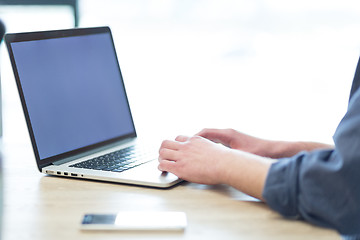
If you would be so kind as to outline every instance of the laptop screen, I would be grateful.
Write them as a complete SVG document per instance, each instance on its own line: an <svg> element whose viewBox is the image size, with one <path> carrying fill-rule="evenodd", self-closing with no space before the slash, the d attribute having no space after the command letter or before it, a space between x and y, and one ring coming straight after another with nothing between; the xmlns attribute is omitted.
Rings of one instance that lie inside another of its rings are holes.
<svg viewBox="0 0 360 240"><path fill-rule="evenodd" d="M76 36L72 36L26 41L11 42L11 48L16 65L19 82L28 114L28 121L32 127L33 139L36 143L39 158L44 159L103 142L136 134L126 95L122 78L110 32Z"/></svg>

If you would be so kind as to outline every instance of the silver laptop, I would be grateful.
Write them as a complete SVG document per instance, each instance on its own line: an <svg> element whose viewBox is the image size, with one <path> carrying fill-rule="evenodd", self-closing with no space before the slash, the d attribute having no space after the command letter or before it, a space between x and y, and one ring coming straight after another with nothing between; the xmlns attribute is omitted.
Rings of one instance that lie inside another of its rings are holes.
<svg viewBox="0 0 360 240"><path fill-rule="evenodd" d="M32 144L38 168L42 173L59 176L115 182L164 188L169 187L181 181L173 174L160 172L157 168L157 147L149 149L144 145L139 144L111 33L109 27L99 27L38 32L7 34L5 38Z"/></svg>

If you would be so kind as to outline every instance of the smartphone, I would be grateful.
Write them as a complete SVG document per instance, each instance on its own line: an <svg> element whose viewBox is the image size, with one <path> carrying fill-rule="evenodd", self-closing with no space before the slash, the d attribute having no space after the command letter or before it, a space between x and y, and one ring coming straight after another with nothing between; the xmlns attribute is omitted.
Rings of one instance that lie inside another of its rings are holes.
<svg viewBox="0 0 360 240"><path fill-rule="evenodd" d="M82 219L81 226L81 230L112 230L135 231L139 231L143 230L148 231L183 231L187 224L186 214L183 212L171 212L167 211L161 212L129 212L125 211L123 212L119 212L115 214L85 214Z"/></svg>

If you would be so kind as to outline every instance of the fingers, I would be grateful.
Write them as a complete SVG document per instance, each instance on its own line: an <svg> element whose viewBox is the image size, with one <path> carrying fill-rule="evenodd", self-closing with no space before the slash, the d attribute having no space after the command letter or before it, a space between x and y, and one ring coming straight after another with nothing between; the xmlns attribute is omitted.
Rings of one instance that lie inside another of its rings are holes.
<svg viewBox="0 0 360 240"><path fill-rule="evenodd" d="M172 161L163 160L159 160L158 170L163 171L172 173L176 174L174 173L175 169L175 165L176 163Z"/></svg>
<svg viewBox="0 0 360 240"><path fill-rule="evenodd" d="M160 149L165 148L167 148L175 150L179 150L181 143L185 142L189 140L189 137L181 135L180 135L175 138L175 141L169 140L164 140L161 145Z"/></svg>
<svg viewBox="0 0 360 240"><path fill-rule="evenodd" d="M195 135L204 136L202 137L209 136L225 136L233 133L236 130L230 129L219 129L209 128L205 128Z"/></svg>
<svg viewBox="0 0 360 240"><path fill-rule="evenodd" d="M189 137L181 135L177 137L176 137L175 141L169 140L165 140L163 141L159 150L159 162L160 160L177 161L180 157L181 155L179 151L181 147L181 144L185 142L189 139Z"/></svg>
<svg viewBox="0 0 360 240"><path fill-rule="evenodd" d="M163 141L159 150L159 162L158 169L161 171L165 171L173 173L176 169L175 163L181 158L181 152L179 151L183 143L189 140L189 137L182 135L180 135L175 138L175 141L171 140L165 140Z"/></svg>
<svg viewBox="0 0 360 240"><path fill-rule="evenodd" d="M216 138L220 135L221 135L222 130L218 129L211 129L207 128L200 131L200 132L195 135L201 136L205 138L211 139Z"/></svg>
<svg viewBox="0 0 360 240"><path fill-rule="evenodd" d="M179 142L170 140L164 140L161 145L160 150L165 148L166 149L179 150L180 146Z"/></svg>
<svg viewBox="0 0 360 240"><path fill-rule="evenodd" d="M159 161L163 160L172 161L177 161L179 159L179 155L180 155L178 151L176 150L174 150L166 148L161 148L159 151Z"/></svg>
<svg viewBox="0 0 360 240"><path fill-rule="evenodd" d="M217 143L221 143L225 144L228 142L228 138L225 132L225 130L221 129L204 129L195 135L200 136L210 140Z"/></svg>
<svg viewBox="0 0 360 240"><path fill-rule="evenodd" d="M175 140L179 142L185 142L189 140L189 137L188 136L180 135L176 137Z"/></svg>
<svg viewBox="0 0 360 240"><path fill-rule="evenodd" d="M181 135L181 136L176 137L175 141L171 140L164 140L161 145L159 150L159 154L163 156L172 156L176 153L174 152L180 150L181 146L182 143L186 142L189 138Z"/></svg>

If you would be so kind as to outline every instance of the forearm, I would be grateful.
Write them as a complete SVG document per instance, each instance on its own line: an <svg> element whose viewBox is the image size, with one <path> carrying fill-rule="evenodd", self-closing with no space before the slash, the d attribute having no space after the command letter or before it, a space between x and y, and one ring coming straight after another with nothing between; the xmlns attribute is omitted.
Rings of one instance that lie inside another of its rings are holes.
<svg viewBox="0 0 360 240"><path fill-rule="evenodd" d="M278 141L270 141L269 147L268 148L269 150L268 157L276 159L280 158L289 157L293 156L302 151L310 151L318 149L332 149L335 147L332 145L314 142L305 142L297 141L299 142Z"/></svg>
<svg viewBox="0 0 360 240"><path fill-rule="evenodd" d="M271 159L242 151L234 150L230 150L227 155L223 160L219 170L220 179L222 179L222 182L231 186L245 193L261 200L264 200L262 194L268 172L273 161ZM302 151L311 151L317 149L330 149L335 148L331 145L313 142L297 142L275 141L271 141L269 144L270 153L268 153L268 157L275 159L292 156Z"/></svg>
<svg viewBox="0 0 360 240"><path fill-rule="evenodd" d="M230 151L228 156L222 162L222 166L219 170L220 178L222 182L231 186L249 195L259 199L263 200L262 194L268 172L272 161L269 159L261 157L248 153L241 151Z"/></svg>

